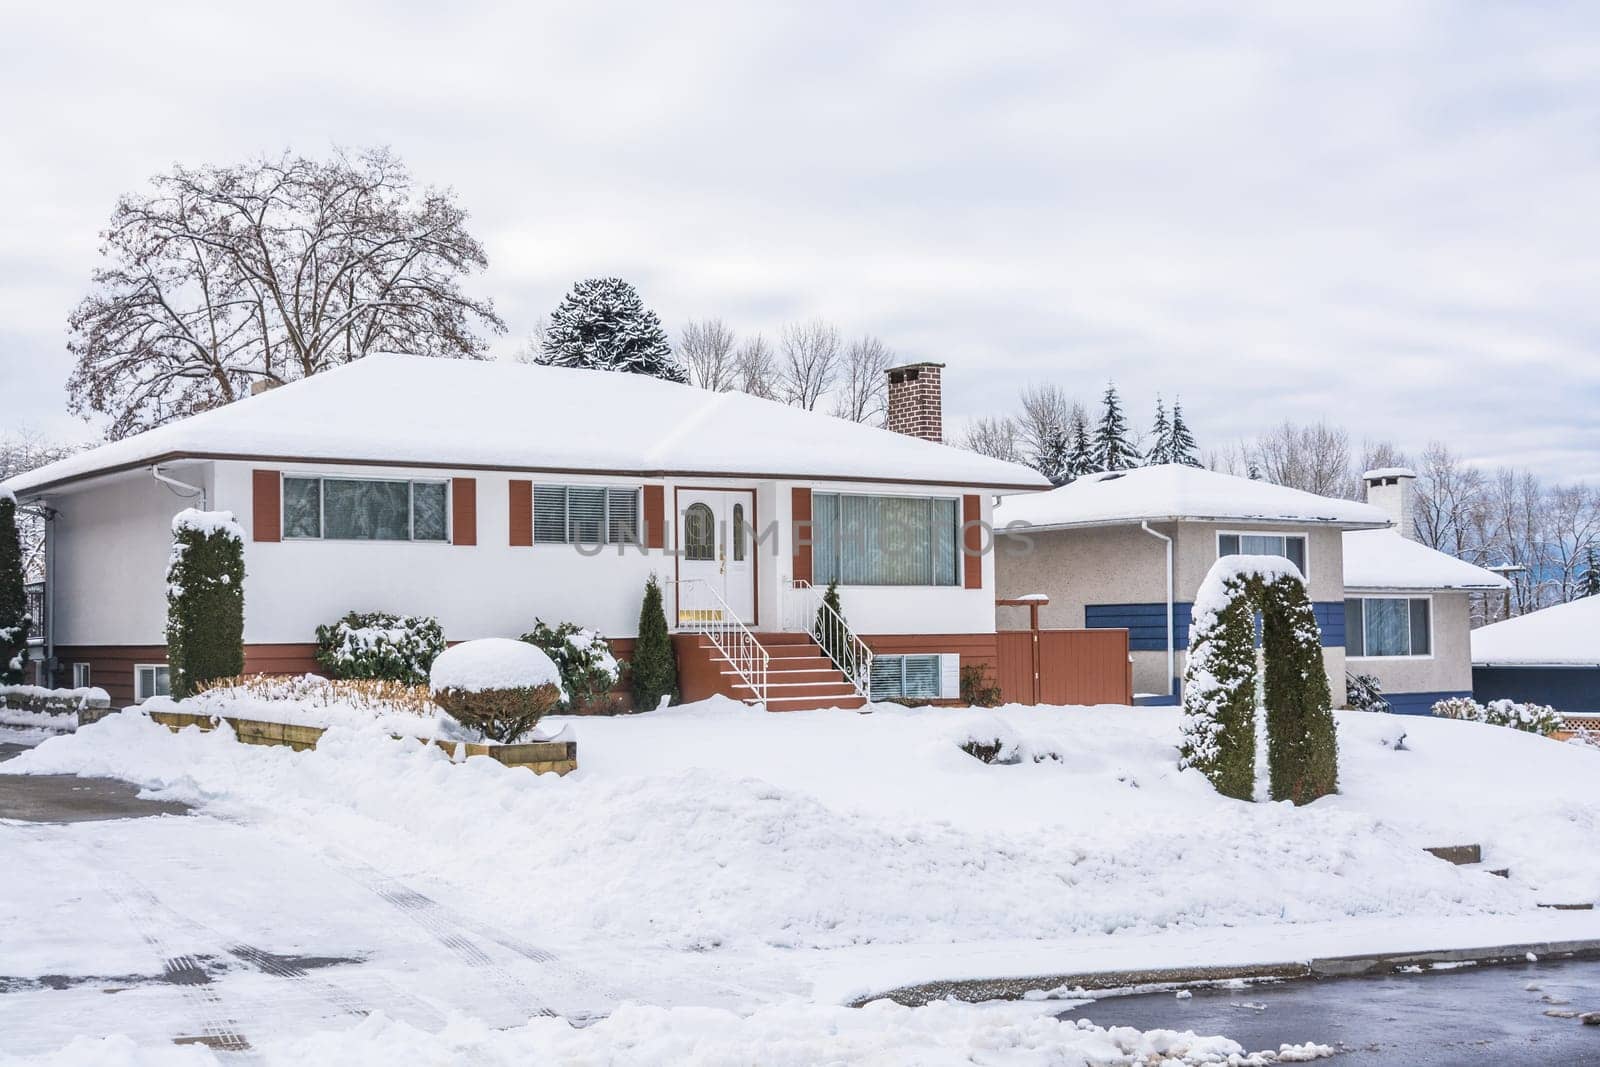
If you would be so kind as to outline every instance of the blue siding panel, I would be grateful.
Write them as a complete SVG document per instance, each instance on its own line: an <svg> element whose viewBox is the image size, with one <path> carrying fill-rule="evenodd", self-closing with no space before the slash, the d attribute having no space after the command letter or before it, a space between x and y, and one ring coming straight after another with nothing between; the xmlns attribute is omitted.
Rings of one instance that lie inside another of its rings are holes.
<svg viewBox="0 0 1600 1067"><path fill-rule="evenodd" d="M1126 628L1129 632L1129 651L1165 651L1167 647L1166 603L1160 602L1140 604L1086 605L1086 628ZM1177 649L1187 648L1192 603L1174 603L1174 639Z"/></svg>
<svg viewBox="0 0 1600 1067"><path fill-rule="evenodd" d="M1559 711L1574 713L1600 714L1600 667L1473 667L1473 696L1481 702L1502 699L1551 705Z"/></svg>
<svg viewBox="0 0 1600 1067"><path fill-rule="evenodd" d="M1441 700L1456 697L1471 697L1471 693L1463 691L1441 691L1439 692L1393 693L1385 692L1384 697L1389 703L1391 712L1398 714L1413 715L1430 715L1433 705Z"/></svg>
<svg viewBox="0 0 1600 1067"><path fill-rule="evenodd" d="M1312 606L1321 632L1321 643L1323 647L1345 647L1347 639L1346 632L1345 605L1343 601L1335 602L1313 602Z"/></svg>

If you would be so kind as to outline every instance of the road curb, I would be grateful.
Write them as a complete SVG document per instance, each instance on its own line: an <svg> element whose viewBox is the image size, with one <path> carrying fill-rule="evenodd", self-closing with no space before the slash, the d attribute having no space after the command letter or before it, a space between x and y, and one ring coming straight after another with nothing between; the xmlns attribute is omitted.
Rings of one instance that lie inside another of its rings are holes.
<svg viewBox="0 0 1600 1067"><path fill-rule="evenodd" d="M1068 989L1100 994L1152 987L1177 987L1235 980L1298 980L1371 976L1467 965L1488 966L1527 962L1530 953L1541 961L1600 958L1600 939L1535 942L1460 949L1441 949L1319 958L1303 961L1258 963L1243 965L1185 967L965 979L945 979L908 985L852 999L850 1006L859 1007L873 1000L886 999L914 1007L949 998L969 1002L1023 999L1029 992Z"/></svg>

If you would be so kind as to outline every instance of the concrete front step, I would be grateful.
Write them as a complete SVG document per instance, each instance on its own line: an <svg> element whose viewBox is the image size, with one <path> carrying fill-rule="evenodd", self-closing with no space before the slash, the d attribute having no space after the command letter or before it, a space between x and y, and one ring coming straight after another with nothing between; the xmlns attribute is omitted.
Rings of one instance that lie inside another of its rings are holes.
<svg viewBox="0 0 1600 1067"><path fill-rule="evenodd" d="M769 684L784 683L830 683L843 681L843 674L831 667L818 667L794 670L769 668L768 675ZM738 673L730 669L725 669L721 672L724 677L738 677Z"/></svg>
<svg viewBox="0 0 1600 1067"><path fill-rule="evenodd" d="M766 703L768 710L773 712L788 711L832 709L855 710L865 707L866 701L852 690L848 696L825 697L807 696L796 696L788 697L770 696Z"/></svg>

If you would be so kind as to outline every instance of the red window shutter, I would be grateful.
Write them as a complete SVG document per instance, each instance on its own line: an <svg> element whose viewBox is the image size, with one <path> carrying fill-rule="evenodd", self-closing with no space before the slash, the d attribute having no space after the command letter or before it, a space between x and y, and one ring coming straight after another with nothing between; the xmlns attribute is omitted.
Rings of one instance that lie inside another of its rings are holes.
<svg viewBox="0 0 1600 1067"><path fill-rule="evenodd" d="M646 484L643 488L643 516L645 543L646 549L663 549L665 545L665 531L664 486Z"/></svg>
<svg viewBox="0 0 1600 1067"><path fill-rule="evenodd" d="M512 479L509 483L509 545L515 547L532 546L532 481Z"/></svg>
<svg viewBox="0 0 1600 1067"><path fill-rule="evenodd" d="M471 546L477 544L476 529L476 478L452 478L451 483L452 523L452 540L454 544Z"/></svg>
<svg viewBox="0 0 1600 1067"><path fill-rule="evenodd" d="M982 589L982 554L984 546L984 532L982 524L981 496L969 494L963 497L963 569L964 587L968 589Z"/></svg>
<svg viewBox="0 0 1600 1067"><path fill-rule="evenodd" d="M792 532L793 540L793 580L810 582L813 578L812 523L812 491L808 488L794 487L791 492Z"/></svg>
<svg viewBox="0 0 1600 1067"><path fill-rule="evenodd" d="M253 539L258 542L281 542L281 483L279 470L252 470L252 521Z"/></svg>

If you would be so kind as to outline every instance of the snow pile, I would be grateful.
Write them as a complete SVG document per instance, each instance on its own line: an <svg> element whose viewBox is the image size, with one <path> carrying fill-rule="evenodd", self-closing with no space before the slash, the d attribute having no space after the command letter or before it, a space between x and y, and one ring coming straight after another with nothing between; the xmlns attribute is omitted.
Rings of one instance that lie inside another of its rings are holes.
<svg viewBox="0 0 1600 1067"><path fill-rule="evenodd" d="M1395 530L1346 531L1343 535L1343 570L1345 587L1350 590L1502 590L1509 587L1508 581L1499 575L1405 537Z"/></svg>
<svg viewBox="0 0 1600 1067"><path fill-rule="evenodd" d="M1057 1019L1040 1009L940 1002L913 1009L880 1000L859 1009L793 1003L764 1007L745 1015L714 1008L661 1008L629 1004L589 1026L578 1028L561 1019L535 1018L526 1025L502 1030L459 1017L434 1034L376 1013L346 1030L259 1041L254 1049L265 1063L336 1063L350 1067L385 1067L397 1063L577 1063L648 1067L662 1064L744 1065L758 1063L772 1067L810 1067L815 1064L887 1064L966 1065L974 1063L1049 1064L1055 1067L1106 1067L1144 1064L1258 1067L1332 1057L1332 1047L1307 1043L1251 1054L1231 1039L1167 1030L1144 1031ZM200 1046L141 1050L128 1038L79 1039L53 1056L15 1061L0 1057L0 1067L26 1063L36 1067L89 1063L212 1065L231 1062Z"/></svg>
<svg viewBox="0 0 1600 1067"><path fill-rule="evenodd" d="M1476 665L1539 665L1600 666L1600 596L1590 596L1482 627L1471 633L1472 662Z"/></svg>
<svg viewBox="0 0 1600 1067"><path fill-rule="evenodd" d="M536 688L547 684L561 688L561 675L553 660L542 650L523 641L506 638L486 638L459 643L438 656L430 670L430 688L436 693L449 689L470 692L503 689Z"/></svg>
<svg viewBox="0 0 1600 1067"><path fill-rule="evenodd" d="M1003 709L1016 748L1059 753L1057 760L987 766L958 749L951 736L977 736L990 713L933 710L752 716L741 704L719 701L621 719L585 719L580 769L568 777L538 776L479 757L454 767L438 749L382 741L376 728L335 727L309 752L235 744L221 731L172 733L131 714L118 715L14 758L5 769L26 773L111 774L214 813L316 834L400 876L447 888L471 909L576 941L598 938L677 949L749 951L918 942L959 943L1378 917L1477 915L1531 910L1526 887L1442 864L1397 830L1389 814L1326 805L1242 804L1220 798L1200 775L1176 769L1177 716L1168 709ZM1551 743L1550 749L1591 765L1589 753Z"/></svg>
<svg viewBox="0 0 1600 1067"><path fill-rule="evenodd" d="M90 705L107 706L110 699L107 691L99 687L51 688L32 685L0 685L0 708L12 704L39 704L58 705L65 709L76 710Z"/></svg>
<svg viewBox="0 0 1600 1067"><path fill-rule="evenodd" d="M174 515L171 526L173 534L177 535L187 531L192 531L203 537L221 533L233 540L244 542L244 532L230 511L204 511L188 507Z"/></svg>
<svg viewBox="0 0 1600 1067"><path fill-rule="evenodd" d="M5 502L15 505L17 501L14 492L3 485L0 485L0 502Z"/></svg>

